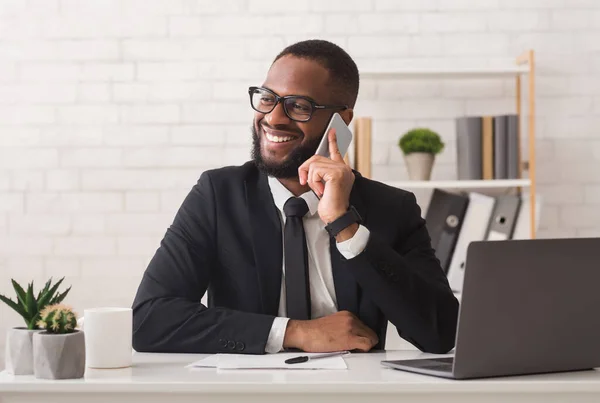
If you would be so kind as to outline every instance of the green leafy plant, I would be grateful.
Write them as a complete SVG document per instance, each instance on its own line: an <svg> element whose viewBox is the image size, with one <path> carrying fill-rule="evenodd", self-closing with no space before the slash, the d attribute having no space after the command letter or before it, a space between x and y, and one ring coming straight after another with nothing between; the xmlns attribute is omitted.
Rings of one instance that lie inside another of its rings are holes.
<svg viewBox="0 0 600 403"><path fill-rule="evenodd" d="M59 334L73 333L77 325L77 316L70 306L62 304L47 305L40 313L40 319L38 322L38 327L45 329L48 333Z"/></svg>
<svg viewBox="0 0 600 403"><path fill-rule="evenodd" d="M408 154L418 152L430 153L435 155L441 152L445 145L437 133L427 128L414 128L405 133L400 139L398 144L404 154Z"/></svg>
<svg viewBox="0 0 600 403"><path fill-rule="evenodd" d="M3 295L0 295L0 300L7 304L11 308L17 312L24 320L29 330L39 329L38 324L40 317L40 313L46 306L60 303L64 300L71 288L70 287L62 293L57 294L58 288L64 279L64 276L56 284L52 285L52 278L46 282L44 288L35 295L34 292L33 281L27 285L27 291L18 283L15 280L11 279L17 297L15 301Z"/></svg>

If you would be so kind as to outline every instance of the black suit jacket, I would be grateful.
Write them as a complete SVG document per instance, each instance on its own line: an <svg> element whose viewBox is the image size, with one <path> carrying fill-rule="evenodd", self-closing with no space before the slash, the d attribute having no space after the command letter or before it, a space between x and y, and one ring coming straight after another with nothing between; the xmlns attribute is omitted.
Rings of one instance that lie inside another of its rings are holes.
<svg viewBox="0 0 600 403"><path fill-rule="evenodd" d="M274 319L278 312L282 274L282 235L281 222L269 188L267 177L257 169L254 163L249 162L242 166L223 168L204 172L184 201L145 272L133 304L133 346L138 351L152 352L207 353L229 352L262 354ZM388 320L395 325L400 336L424 352L445 353L453 348L457 322L458 302L451 291L446 277L434 253L421 211L412 193L369 180L356 173L350 200L362 217L371 234L366 249L354 258L347 260L338 252L333 237L330 244L332 266L338 309L352 312L377 333L379 340L376 349L384 348ZM208 308L201 304L201 298L208 289Z"/></svg>

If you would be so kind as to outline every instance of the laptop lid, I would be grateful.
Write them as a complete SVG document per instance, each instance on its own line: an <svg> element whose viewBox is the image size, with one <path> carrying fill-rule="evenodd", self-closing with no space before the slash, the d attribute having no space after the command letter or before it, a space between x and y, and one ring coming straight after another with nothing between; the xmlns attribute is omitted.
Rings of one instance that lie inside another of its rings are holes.
<svg viewBox="0 0 600 403"><path fill-rule="evenodd" d="M587 369L600 366L600 267L600 238L576 238L572 239L545 239L472 242L468 247L465 273L458 325L453 373L456 378L511 375Z"/></svg>

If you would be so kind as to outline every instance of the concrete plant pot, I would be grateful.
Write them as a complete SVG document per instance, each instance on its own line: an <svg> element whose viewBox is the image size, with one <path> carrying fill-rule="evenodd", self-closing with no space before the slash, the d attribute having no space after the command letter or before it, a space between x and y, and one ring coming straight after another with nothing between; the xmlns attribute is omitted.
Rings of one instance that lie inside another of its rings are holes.
<svg viewBox="0 0 600 403"><path fill-rule="evenodd" d="M52 334L45 331L34 334L33 340L34 358L34 374L36 378L47 379L68 379L83 378L85 370L85 343L84 332L75 330L73 333L61 334Z"/></svg>
<svg viewBox="0 0 600 403"><path fill-rule="evenodd" d="M432 169L435 157L435 155L430 153L419 152L415 152L404 155L404 157L410 180L426 181L430 180L431 176Z"/></svg>
<svg viewBox="0 0 600 403"><path fill-rule="evenodd" d="M42 331L43 330L32 330L22 327L18 327L7 330L5 354L5 368L7 373L15 375L30 375L34 373L33 368L33 335Z"/></svg>

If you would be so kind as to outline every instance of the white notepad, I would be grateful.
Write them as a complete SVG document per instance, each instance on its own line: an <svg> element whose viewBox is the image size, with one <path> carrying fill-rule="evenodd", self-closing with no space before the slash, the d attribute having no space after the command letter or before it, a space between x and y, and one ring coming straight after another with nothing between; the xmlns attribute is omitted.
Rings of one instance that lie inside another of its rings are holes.
<svg viewBox="0 0 600 403"><path fill-rule="evenodd" d="M216 368L220 370L235 369L324 369L337 370L348 369L344 358L340 355L318 359L296 364L286 364L284 360L299 356L309 356L318 355L318 353L285 353L258 355L234 354L218 354L212 355L188 365L186 368Z"/></svg>

